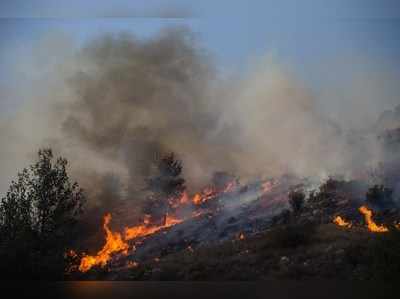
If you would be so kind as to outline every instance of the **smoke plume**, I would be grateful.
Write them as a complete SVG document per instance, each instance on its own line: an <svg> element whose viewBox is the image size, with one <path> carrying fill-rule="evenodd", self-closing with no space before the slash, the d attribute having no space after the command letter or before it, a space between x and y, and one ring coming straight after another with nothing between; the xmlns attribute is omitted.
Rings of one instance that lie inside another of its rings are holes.
<svg viewBox="0 0 400 299"><path fill-rule="evenodd" d="M257 67L250 67L246 72L228 79L219 74L209 53L199 45L191 32L182 28L169 28L150 38L144 39L125 33L98 37L76 50L70 42L63 40L63 47L59 47L61 38L47 40L38 50L42 58L48 53L59 53L52 62L31 63L19 62L26 68L30 67L41 74L24 93L28 99L12 119L2 119L0 125L2 144L0 155L2 163L0 191L4 193L11 178L34 157L38 147L49 146L70 161L71 173L89 193L91 198L104 201L122 198L141 200L144 178L151 173L152 162L161 154L174 151L183 162L184 175L190 188L195 188L208 182L215 171L223 170L237 175L244 179L292 173L301 176L323 176L340 173L351 177L382 158L381 149L372 137L353 134L318 109L319 99L291 73L270 59L259 59Z"/></svg>

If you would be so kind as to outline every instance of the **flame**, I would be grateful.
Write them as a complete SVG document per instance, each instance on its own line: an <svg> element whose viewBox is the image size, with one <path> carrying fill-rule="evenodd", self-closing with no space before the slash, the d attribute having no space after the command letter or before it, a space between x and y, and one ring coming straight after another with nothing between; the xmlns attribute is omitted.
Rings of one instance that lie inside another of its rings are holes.
<svg viewBox="0 0 400 299"><path fill-rule="evenodd" d="M146 214L144 217L143 223L146 225L150 224L151 215Z"/></svg>
<svg viewBox="0 0 400 299"><path fill-rule="evenodd" d="M67 256L70 257L74 258L77 257L77 253L73 250L71 249L65 254L66 258Z"/></svg>
<svg viewBox="0 0 400 299"><path fill-rule="evenodd" d="M172 216L166 215L165 224L159 229L164 228L165 228L181 223L183 220L176 218Z"/></svg>
<svg viewBox="0 0 400 299"><path fill-rule="evenodd" d="M202 203L202 199L200 194L198 193L196 193L193 198L192 200L195 205L200 205Z"/></svg>
<svg viewBox="0 0 400 299"><path fill-rule="evenodd" d="M349 222L348 222L340 216L336 216L333 221L335 224L342 227L351 228L352 224Z"/></svg>
<svg viewBox="0 0 400 299"><path fill-rule="evenodd" d="M119 252L121 252L126 255L129 247L125 241L149 235L154 233L164 228L166 228L182 222L182 220L166 215L165 221L164 225L156 226L149 226L149 215L145 215L143 224L132 227L125 227L124 241L121 234L117 232L112 232L109 227L109 224L111 220L111 213L104 216L104 222L103 227L106 233L106 242L102 249L94 256L84 256L81 260L79 268L80 272L86 272L94 266L99 265L104 267L111 258L112 254Z"/></svg>
<svg viewBox="0 0 400 299"><path fill-rule="evenodd" d="M135 268L139 266L139 263L138 263L134 261L128 261L127 263L127 267L130 268Z"/></svg>
<svg viewBox="0 0 400 299"><path fill-rule="evenodd" d="M239 238L239 240L244 240L245 239L245 235L242 233L240 233Z"/></svg>
<svg viewBox="0 0 400 299"><path fill-rule="evenodd" d="M208 187L204 188L201 192L195 194L192 199L192 203L195 205L200 205L205 202L212 199L216 198L219 194L224 193L228 193L232 192L237 188L238 184L235 180L229 182L225 185L223 189L219 190L217 188L213 187Z"/></svg>
<svg viewBox="0 0 400 299"><path fill-rule="evenodd" d="M177 224L183 221L183 220L174 217L169 215L166 215L164 225L158 225L160 226L155 225L149 226L147 221L143 224L131 227L125 227L125 239L128 240L136 239L137 238L147 236L156 232L164 228L167 228Z"/></svg>
<svg viewBox="0 0 400 299"><path fill-rule="evenodd" d="M116 232L112 232L109 227L109 224L112 218L110 214L106 214L104 218L104 222L103 227L106 233L106 242L101 250L94 256L87 255L82 258L79 268L80 272L86 272L94 266L97 265L104 267L110 259L113 253L122 252L123 254L127 254L128 244L123 241L121 234Z"/></svg>
<svg viewBox="0 0 400 299"><path fill-rule="evenodd" d="M361 213L364 215L366 223L367 223L368 227L368 229L372 232L380 232L378 233L387 232L388 230L388 228L383 225L379 225L375 223L372 219L372 210L369 209L365 206L361 206L359 209L360 213Z"/></svg>

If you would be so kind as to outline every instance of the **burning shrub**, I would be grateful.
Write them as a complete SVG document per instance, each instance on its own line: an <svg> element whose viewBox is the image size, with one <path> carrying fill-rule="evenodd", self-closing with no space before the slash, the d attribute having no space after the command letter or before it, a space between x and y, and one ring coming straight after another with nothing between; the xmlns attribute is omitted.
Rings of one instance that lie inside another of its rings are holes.
<svg viewBox="0 0 400 299"><path fill-rule="evenodd" d="M13 181L6 195L1 201L0 209L1 255L3 261L1 274L9 276L17 275L17 277L41 278L45 277L52 278L62 277L64 270L63 256L67 246L73 237L73 226L82 210L84 199L83 192L76 183L71 183L66 171L67 160L60 157L53 163L53 152L49 149L39 150L39 160L33 165L19 173L17 181Z"/></svg>

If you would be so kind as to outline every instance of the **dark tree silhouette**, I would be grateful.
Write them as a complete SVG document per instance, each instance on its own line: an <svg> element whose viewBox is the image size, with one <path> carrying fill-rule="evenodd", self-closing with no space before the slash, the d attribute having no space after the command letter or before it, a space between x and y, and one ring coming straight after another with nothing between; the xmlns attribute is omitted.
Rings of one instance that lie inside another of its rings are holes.
<svg viewBox="0 0 400 299"><path fill-rule="evenodd" d="M303 191L301 190L294 190L289 193L289 203L291 207L294 214L298 214L303 208L305 201L305 195Z"/></svg>
<svg viewBox="0 0 400 299"><path fill-rule="evenodd" d="M393 201L392 195L393 193L392 189L386 187L382 185L374 185L373 187L369 188L366 194L366 200L368 203L380 208L389 207L394 204Z"/></svg>
<svg viewBox="0 0 400 299"><path fill-rule="evenodd" d="M14 275L18 277L58 279L62 277L64 270L63 256L74 234L74 226L82 210L85 198L82 190L77 183L71 183L66 170L67 160L60 157L54 161L51 149L43 149L38 152L39 158L37 162L19 173L16 181L12 181L6 196L1 199L0 210L0 252L3 262L1 274L10 276Z"/></svg>
<svg viewBox="0 0 400 299"><path fill-rule="evenodd" d="M150 193L150 195L147 199L144 209L145 213L150 214L155 221L162 221L167 213L173 210L173 206L177 199L179 199L185 189L185 180L181 177L182 173L182 161L177 160L174 153L171 153L164 156L156 162L156 173L146 180L147 185L147 189Z"/></svg>

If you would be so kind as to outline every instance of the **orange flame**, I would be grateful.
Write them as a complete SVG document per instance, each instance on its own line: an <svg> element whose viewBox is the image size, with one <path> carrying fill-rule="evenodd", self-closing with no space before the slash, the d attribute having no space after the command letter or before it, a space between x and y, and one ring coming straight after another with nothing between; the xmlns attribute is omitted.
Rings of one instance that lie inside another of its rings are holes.
<svg viewBox="0 0 400 299"><path fill-rule="evenodd" d="M348 222L340 216L336 216L333 221L335 224L342 227L351 228L352 224L349 222Z"/></svg>
<svg viewBox="0 0 400 299"><path fill-rule="evenodd" d="M111 220L111 214L106 214L104 218L104 222L103 227L106 233L106 242L102 249L94 256L87 255L82 258L79 268L80 272L86 272L94 266L96 265L100 265L104 267L111 257L112 253L122 252L123 254L127 254L128 244L123 241L121 234L116 232L112 232L108 226Z"/></svg>
<svg viewBox="0 0 400 299"><path fill-rule="evenodd" d="M372 219L372 210L369 209L365 206L361 206L359 209L360 213L362 213L368 226L368 229L372 232L378 232L380 233L389 231L387 227L383 225L379 225L375 223Z"/></svg>
<svg viewBox="0 0 400 299"><path fill-rule="evenodd" d="M239 238L239 240L244 240L245 239L245 235L242 233L240 233Z"/></svg>
<svg viewBox="0 0 400 299"><path fill-rule="evenodd" d="M106 242L102 249L94 256L84 256L81 260L79 268L80 272L86 272L94 266L99 265L104 267L111 258L112 254L120 252L126 255L128 251L128 245L125 241L149 235L154 233L164 228L170 227L183 221L166 214L165 222L164 225L156 226L149 226L149 215L145 216L143 224L132 227L125 227L124 241L121 234L117 232L112 232L109 227L109 224L111 220L111 213L104 216L104 222L103 226L106 233Z"/></svg>
<svg viewBox="0 0 400 299"><path fill-rule="evenodd" d="M157 225L149 226L148 227L148 222L143 224L131 227L125 227L125 239L127 240L131 240L137 238L146 236L154 233L164 228L167 228L177 224L183 221L183 220L172 217L173 216L166 215L165 221L164 225L156 226Z"/></svg>
<svg viewBox="0 0 400 299"><path fill-rule="evenodd" d="M198 193L196 193L193 198L192 200L195 205L198 205L202 203L202 199L200 194Z"/></svg>
<svg viewBox="0 0 400 299"><path fill-rule="evenodd" d="M126 265L127 265L128 268L135 268L139 266L139 263L138 263L134 261L128 261Z"/></svg>

